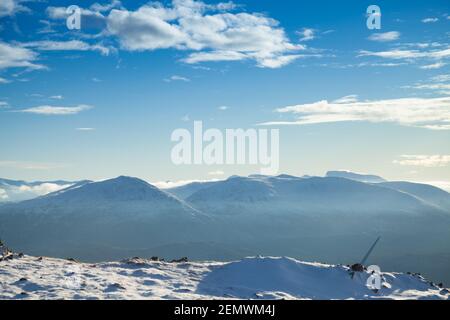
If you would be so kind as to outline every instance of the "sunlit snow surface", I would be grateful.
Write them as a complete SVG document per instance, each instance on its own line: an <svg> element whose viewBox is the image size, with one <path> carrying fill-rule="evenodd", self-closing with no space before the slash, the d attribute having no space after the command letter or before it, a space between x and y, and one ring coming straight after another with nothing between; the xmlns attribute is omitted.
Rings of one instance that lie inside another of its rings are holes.
<svg viewBox="0 0 450 320"><path fill-rule="evenodd" d="M200 262L174 263L135 259L118 262L110 262L93 264L73 262L68 260L26 256L0 262L0 299L228 299L398 299L450 299L449 291L428 282L420 276L397 273L383 273L383 287L377 294L365 286L369 273L359 273L351 280L347 267L303 262L289 258L261 257L248 258L233 262Z"/></svg>

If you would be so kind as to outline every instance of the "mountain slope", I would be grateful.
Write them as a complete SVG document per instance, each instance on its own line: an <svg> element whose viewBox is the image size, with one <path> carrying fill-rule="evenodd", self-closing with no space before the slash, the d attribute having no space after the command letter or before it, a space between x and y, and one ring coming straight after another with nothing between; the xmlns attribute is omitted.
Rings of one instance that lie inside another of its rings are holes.
<svg viewBox="0 0 450 320"><path fill-rule="evenodd" d="M366 272L357 273L354 279L350 278L348 268L344 266L302 262L294 259L270 257L248 258L233 262L200 262L170 263L137 259L131 259L120 262L114 262L91 264L78 263L65 260L26 256L1 262L0 281L3 285L0 294L0 299L183 299L402 299L431 299L450 300L449 291L427 281L419 275L411 275L399 273L382 273L382 287L377 293L367 288L366 282L370 274Z"/></svg>
<svg viewBox="0 0 450 320"><path fill-rule="evenodd" d="M113 179L74 186L34 199L15 204L0 206L0 235L17 250L40 254L59 256L65 252L81 253L85 257L101 248L96 258L109 258L123 256L130 248L139 249L176 242L192 241L205 236L202 232L204 224L208 222L208 216L169 194L137 178L120 177Z"/></svg>
<svg viewBox="0 0 450 320"><path fill-rule="evenodd" d="M208 187L213 185L217 182L215 181L209 181L205 182L192 182L185 185L180 186L166 189L164 190L181 199L185 199L187 198L194 193L200 190Z"/></svg>
<svg viewBox="0 0 450 320"><path fill-rule="evenodd" d="M277 177L233 177L201 189L189 196L186 201L201 209L217 211L228 211L235 207L251 209L256 206L258 210L283 212L301 212L310 214L315 212L330 213L385 213L393 212L402 213L417 213L434 212L439 211L422 199L393 188L389 188L374 184L369 184L344 178L330 177L321 177L301 178L289 176Z"/></svg>
<svg viewBox="0 0 450 320"><path fill-rule="evenodd" d="M378 184L383 186L404 192L412 195L424 200L431 204L435 205L450 212L450 194L443 190L433 186L425 184L416 183L401 181L397 181L393 182L385 182Z"/></svg>

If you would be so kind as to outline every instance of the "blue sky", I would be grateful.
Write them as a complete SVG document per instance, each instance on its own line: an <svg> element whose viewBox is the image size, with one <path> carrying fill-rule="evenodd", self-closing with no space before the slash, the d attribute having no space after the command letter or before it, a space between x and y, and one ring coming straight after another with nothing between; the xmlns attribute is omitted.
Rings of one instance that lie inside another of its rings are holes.
<svg viewBox="0 0 450 320"><path fill-rule="evenodd" d="M224 128L280 128L280 172L298 175L307 174L323 175L326 170L341 169L378 174L389 179L432 182L444 186L450 182L450 44L450 6L448 1L310 1L267 1L206 2L184 0L157 2L36 1L2 0L0 7L0 125L2 136L0 143L0 177L19 179L100 179L124 174L141 177L150 181L207 179L258 172L255 166L175 166L170 162L171 132L178 127L192 129L193 120L202 120L205 127ZM83 12L81 30L67 30L65 8L73 4L79 5ZM381 10L381 30L369 30L366 26L366 10L369 4L377 4Z"/></svg>

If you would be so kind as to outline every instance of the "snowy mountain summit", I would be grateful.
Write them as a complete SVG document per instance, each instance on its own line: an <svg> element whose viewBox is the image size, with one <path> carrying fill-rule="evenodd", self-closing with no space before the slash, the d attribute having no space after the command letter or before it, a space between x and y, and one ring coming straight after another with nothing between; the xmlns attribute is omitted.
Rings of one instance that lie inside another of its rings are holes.
<svg viewBox="0 0 450 320"><path fill-rule="evenodd" d="M121 261L92 264L82 263L71 260L16 255L13 259L1 261L0 286L0 299L433 299L450 300L449 290L427 281L420 275L397 273L380 273L382 287L377 292L368 288L366 284L371 274L366 271L357 273L352 280L347 266L303 262L283 257L252 257L232 262L167 262L134 258Z"/></svg>

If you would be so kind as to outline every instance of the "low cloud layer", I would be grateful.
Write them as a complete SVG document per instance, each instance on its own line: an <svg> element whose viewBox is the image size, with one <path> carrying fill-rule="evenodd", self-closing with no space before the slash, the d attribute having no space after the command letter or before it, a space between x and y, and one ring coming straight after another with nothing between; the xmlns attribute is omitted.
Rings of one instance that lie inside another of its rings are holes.
<svg viewBox="0 0 450 320"><path fill-rule="evenodd" d="M406 166L431 167L444 167L450 165L450 155L403 155L398 159L393 161L394 165L395 164Z"/></svg>
<svg viewBox="0 0 450 320"><path fill-rule="evenodd" d="M71 184L40 183L40 184L31 186L27 185L14 186L6 185L0 185L0 201L21 201L30 199L63 189L70 186Z"/></svg>

